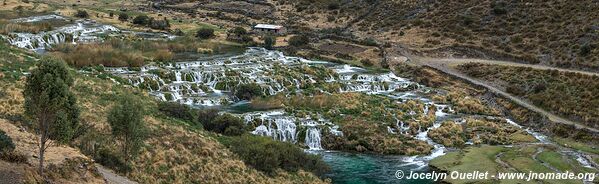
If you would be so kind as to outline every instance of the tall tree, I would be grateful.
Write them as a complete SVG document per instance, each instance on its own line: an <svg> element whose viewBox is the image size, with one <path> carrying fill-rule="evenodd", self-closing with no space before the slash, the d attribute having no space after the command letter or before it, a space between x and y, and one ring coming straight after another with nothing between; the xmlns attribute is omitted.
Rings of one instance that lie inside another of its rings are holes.
<svg viewBox="0 0 599 184"><path fill-rule="evenodd" d="M127 164L131 158L137 154L143 144L146 132L146 129L143 120L143 107L141 104L140 100L133 97L124 95L120 97L119 104L112 108L108 116L108 121L111 126L113 136L121 140L121 150Z"/></svg>
<svg viewBox="0 0 599 184"><path fill-rule="evenodd" d="M63 62L44 59L37 64L37 68L33 69L30 76L27 79L25 89L23 93L25 98L25 113L28 118L33 121L40 136L39 145L39 172L43 177L44 159L44 154L46 150L51 144L53 140L59 143L65 143L71 140L79 126L79 110L76 104L76 99L70 88L73 84L73 79L66 66Z"/></svg>

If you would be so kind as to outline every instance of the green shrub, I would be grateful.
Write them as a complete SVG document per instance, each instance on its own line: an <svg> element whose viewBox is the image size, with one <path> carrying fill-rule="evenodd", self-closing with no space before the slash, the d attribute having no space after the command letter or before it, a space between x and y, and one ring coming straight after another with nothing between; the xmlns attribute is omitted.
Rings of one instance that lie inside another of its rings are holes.
<svg viewBox="0 0 599 184"><path fill-rule="evenodd" d="M21 153L14 151L9 151L5 152L0 152L0 160L2 160L13 163L26 163L27 161L27 156Z"/></svg>
<svg viewBox="0 0 599 184"><path fill-rule="evenodd" d="M265 48L271 50L269 49L273 49L272 48L275 43L275 38L271 36L267 36L264 40L264 46Z"/></svg>
<svg viewBox="0 0 599 184"><path fill-rule="evenodd" d="M155 20L154 18L150 18L148 25L150 28L164 30L168 30L170 27L170 22L165 18L162 20Z"/></svg>
<svg viewBox="0 0 599 184"><path fill-rule="evenodd" d="M232 29L231 32L237 36L242 36L247 34L247 30L245 28L241 27L236 27Z"/></svg>
<svg viewBox="0 0 599 184"><path fill-rule="evenodd" d="M581 48L580 46L580 50L579 55L584 57L585 56L589 55L592 49L590 45L588 44L583 45Z"/></svg>
<svg viewBox="0 0 599 184"><path fill-rule="evenodd" d="M124 22L128 20L129 19L129 15L123 12L119 14L118 19L119 20Z"/></svg>
<svg viewBox="0 0 599 184"><path fill-rule="evenodd" d="M15 146L12 140L4 131L0 130L0 152L9 152L14 150L15 148Z"/></svg>
<svg viewBox="0 0 599 184"><path fill-rule="evenodd" d="M305 36L301 35L296 35L298 36L294 36L289 39L289 44L292 46L300 47L301 46L307 45L309 42L309 38Z"/></svg>
<svg viewBox="0 0 599 184"><path fill-rule="evenodd" d="M119 156L115 153L103 148L99 150L97 155L94 158L94 160L102 165L110 168L118 172L122 173L126 173L130 171L131 169L130 165L127 164L123 159L123 157Z"/></svg>
<svg viewBox="0 0 599 184"><path fill-rule="evenodd" d="M219 111L215 109L205 109L201 110L198 110L197 113L197 122L203 125L208 124L210 124L218 115Z"/></svg>
<svg viewBox="0 0 599 184"><path fill-rule="evenodd" d="M493 14L498 15L502 15L507 13L506 6L508 5L504 2L492 2L491 5L492 10Z"/></svg>
<svg viewBox="0 0 599 184"><path fill-rule="evenodd" d="M150 18L148 16L144 15L139 15L134 18L132 23L134 24L141 25L148 25L150 20Z"/></svg>
<svg viewBox="0 0 599 184"><path fill-rule="evenodd" d="M89 14L84 10L77 10L76 15L75 13L75 17L82 18L88 18L89 16Z"/></svg>
<svg viewBox="0 0 599 184"><path fill-rule="evenodd" d="M196 116L197 116L195 111L187 105L182 104L174 102L162 102L158 104L158 109L162 112L168 116L188 121L195 124L196 120Z"/></svg>
<svg viewBox="0 0 599 184"><path fill-rule="evenodd" d="M340 6L338 2L330 2L327 6L328 9L330 10L334 10L339 9L339 5Z"/></svg>
<svg viewBox="0 0 599 184"><path fill-rule="evenodd" d="M258 84L254 83L251 83L247 84L242 84L236 87L234 94L236 97L242 100L250 100L255 97L264 95L263 94L262 89Z"/></svg>
<svg viewBox="0 0 599 184"><path fill-rule="evenodd" d="M330 169L319 156L305 153L304 151L291 143L275 141L271 138L251 135L243 135L243 136L232 138L231 142L224 143L235 153L240 156L245 163L265 173L273 175L277 169L282 169L291 172L295 172L300 169L311 172L320 176Z"/></svg>
<svg viewBox="0 0 599 184"><path fill-rule="evenodd" d="M369 59L363 59L359 61L364 65L364 66L369 67L374 65L373 61L372 61Z"/></svg>
<svg viewBox="0 0 599 184"><path fill-rule="evenodd" d="M209 39L215 36L214 31L214 29L208 28L202 28L196 32L196 37L198 37L204 39Z"/></svg>
<svg viewBox="0 0 599 184"><path fill-rule="evenodd" d="M225 134L223 135L235 136L243 134L245 130L245 124L241 119L230 114L224 114L218 116L211 121L206 121L202 122L205 129L211 131L218 133Z"/></svg>

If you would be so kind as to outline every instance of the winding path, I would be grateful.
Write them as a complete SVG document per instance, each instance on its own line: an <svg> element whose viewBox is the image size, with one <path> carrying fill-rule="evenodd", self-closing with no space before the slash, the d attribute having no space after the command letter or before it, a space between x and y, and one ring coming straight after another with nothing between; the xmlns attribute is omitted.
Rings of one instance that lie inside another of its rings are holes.
<svg viewBox="0 0 599 184"><path fill-rule="evenodd" d="M538 107L522 99L497 88L480 80L468 76L464 74L452 67L453 66L465 63L473 62L482 63L515 66L525 66L540 69L549 70L547 69L580 73L590 75L595 75L599 76L599 73L576 70L565 69L546 66L527 64L517 63L506 61L487 60L479 59L450 59L444 58L440 59L430 58L410 57L411 61L417 64L431 67L433 68L462 79L474 84L487 88L493 93L507 98L521 106L538 113L548 118L554 122L575 126L576 128L585 129L597 133L599 133L598 129L591 127L579 122L572 121L554 114Z"/></svg>

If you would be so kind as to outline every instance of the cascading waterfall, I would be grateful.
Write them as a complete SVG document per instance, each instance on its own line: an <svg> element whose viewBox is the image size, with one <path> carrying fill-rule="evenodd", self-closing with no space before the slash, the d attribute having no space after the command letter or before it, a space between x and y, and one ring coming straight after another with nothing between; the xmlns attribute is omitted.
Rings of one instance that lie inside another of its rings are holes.
<svg viewBox="0 0 599 184"><path fill-rule="evenodd" d="M305 140L305 144L309 147L310 150L322 150L321 143L321 137L320 130L316 127L308 127L306 134Z"/></svg>
<svg viewBox="0 0 599 184"><path fill-rule="evenodd" d="M117 35L110 35L110 33L118 33L119 35L128 34L151 40L160 39L174 39L175 36L162 33L144 33L129 31L122 31L114 26L101 24L91 20L76 20L74 24L65 25L54 30L36 33L10 33L7 35L0 35L12 45L22 48L33 50L43 50L57 44L66 43L81 43L98 42L103 41L102 34L109 34L109 36L119 36ZM53 14L51 15L47 15L28 17L10 20L13 22L37 22L55 19L68 20L68 18Z"/></svg>
<svg viewBox="0 0 599 184"><path fill-rule="evenodd" d="M126 68L113 69L115 74L120 74L131 81L133 86L144 86L157 94L164 93L160 96L156 95L158 99L170 101L180 101L199 106L221 106L237 100L228 95L232 87L239 84L256 83L260 85L265 94L270 95L301 90L303 86L309 86L318 82L333 81L340 83L342 87L337 92L361 92L372 94L390 93L398 89L417 84L396 76L392 73L374 74L365 74L363 69L346 65L336 65L324 62L318 62L292 57L287 57L276 51L272 51L260 48L250 48L242 55L230 57L215 57L207 60L183 62L158 66L152 65L143 67L140 71L130 71ZM332 72L321 78L303 73L296 77L276 76L275 68L283 66L289 69L299 68L313 65L322 65L324 69ZM167 73L162 75L152 72L163 68ZM181 92L180 88L170 86L184 86L187 90ZM167 76L171 76L170 80Z"/></svg>

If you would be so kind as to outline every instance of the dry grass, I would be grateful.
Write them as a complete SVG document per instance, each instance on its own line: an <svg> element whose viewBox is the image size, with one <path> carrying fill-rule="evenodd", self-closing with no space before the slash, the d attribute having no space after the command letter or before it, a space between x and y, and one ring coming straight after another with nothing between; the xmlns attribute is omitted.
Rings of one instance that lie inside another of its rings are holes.
<svg viewBox="0 0 599 184"><path fill-rule="evenodd" d="M114 96L124 94L140 96L148 113L144 119L150 129L150 134L140 155L132 165L133 170L126 175L131 179L143 183L191 183L195 182L204 183L319 183L323 182L312 174L304 172L292 173L279 172L275 177L269 177L247 165L216 140L203 131L194 128L181 121L170 119L165 119L153 113L157 109L157 104L147 93L135 88L125 88L121 86L116 86L110 81L86 77L80 77L74 84L75 93L79 98L79 104L82 110L81 115L82 121L92 125L94 134L110 135L110 128L106 120L106 114L117 100ZM104 147L115 150L117 145L109 136L100 141L101 137L85 142L89 140L77 140L80 144L85 145L93 143L100 143Z"/></svg>
<svg viewBox="0 0 599 184"><path fill-rule="evenodd" d="M8 23L0 21L0 34L6 34L14 32L20 32L35 33L52 30L53 27L54 26L47 22L26 23Z"/></svg>
<svg viewBox="0 0 599 184"><path fill-rule="evenodd" d="M63 59L67 63L72 66L80 67L100 65L106 66L119 67L125 66L132 67L136 67L143 66L144 60L141 52L129 51L113 47L112 45L99 43L87 44L81 44L75 45L67 43L55 46L52 50L57 51L63 51L61 52L52 52L52 56Z"/></svg>
<svg viewBox="0 0 599 184"><path fill-rule="evenodd" d="M47 149L45 154L46 170L49 180L60 183L79 183L83 182L88 183L101 183L105 182L97 172L90 159L79 152L79 150L63 145L53 145ZM37 157L38 149L38 136L23 129L16 126L15 124L4 119L0 119L0 129L6 132L9 137L11 137L16 147L15 152L24 154L27 161L27 165L23 165L23 173L28 177L24 178L30 182L38 182L42 181L40 176L34 171L38 166L38 161Z"/></svg>

